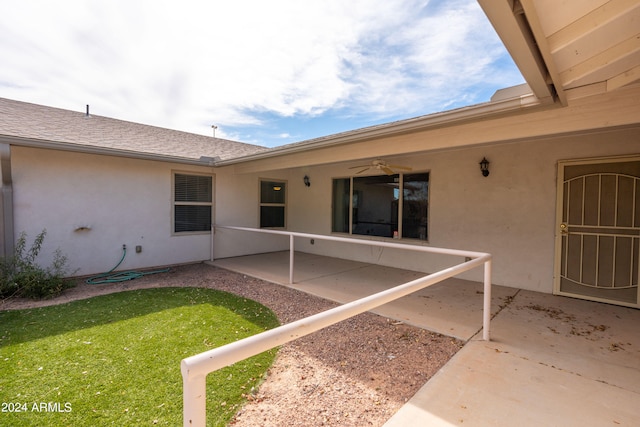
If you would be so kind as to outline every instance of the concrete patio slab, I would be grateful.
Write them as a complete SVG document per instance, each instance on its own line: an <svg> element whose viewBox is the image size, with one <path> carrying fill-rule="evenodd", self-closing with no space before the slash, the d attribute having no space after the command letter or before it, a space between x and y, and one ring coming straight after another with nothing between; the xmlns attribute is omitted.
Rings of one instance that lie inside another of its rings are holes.
<svg viewBox="0 0 640 427"><path fill-rule="evenodd" d="M405 270L328 257L295 252L294 284L289 284L289 253L285 251L266 254L216 260L214 265L287 286L340 303L346 303L425 276L425 273ZM384 305L372 311L377 314L415 326L467 341L482 328L483 288L481 283L453 278L427 288L393 302ZM492 313L496 313L504 302L509 300L518 291L511 288L494 286L492 290Z"/></svg>
<svg viewBox="0 0 640 427"><path fill-rule="evenodd" d="M492 342L484 342L475 337L396 414L386 423L384 427L402 427L418 425L449 426L454 425L477 426L640 426L640 311L632 309L525 291L521 291L492 321Z"/></svg>
<svg viewBox="0 0 640 427"><path fill-rule="evenodd" d="M482 341L479 332L482 326L482 284L453 278L376 309L376 313L433 331L465 340L467 344L386 423L384 427L432 426L640 426L640 310L562 297L493 285L492 300L491 342ZM307 254L296 253L295 283L289 286L288 251L215 261L214 265L292 287L328 299L344 303L422 277L421 273Z"/></svg>
<svg viewBox="0 0 640 427"><path fill-rule="evenodd" d="M430 426L556 426L560 427L609 426L636 426L640 420L638 414L638 396L616 386L594 381L566 371L508 353L501 353L491 346L479 341L469 343L405 405L386 423L384 427Z"/></svg>
<svg viewBox="0 0 640 427"><path fill-rule="evenodd" d="M264 280L285 285L289 283L289 251L280 251L261 254L215 260L212 264L224 268ZM325 257L306 253L295 252L295 272L294 281L305 281L313 278L340 273L364 267L369 264L335 258L330 258L333 262L326 262Z"/></svg>
<svg viewBox="0 0 640 427"><path fill-rule="evenodd" d="M418 327L467 341L482 328L483 287L481 283L452 278L372 310L374 313ZM295 283L291 287L342 303L364 297L416 279L425 275L424 273L401 270L388 267L370 265L356 270ZM512 296L517 290L494 286L492 290L492 313L496 313L504 300Z"/></svg>
<svg viewBox="0 0 640 427"><path fill-rule="evenodd" d="M573 373L585 378L613 385L636 393L638 406L637 410L640 416L640 310L521 290L511 304L496 317L492 323L492 343L498 351L538 361L542 365L552 366L560 370Z"/></svg>

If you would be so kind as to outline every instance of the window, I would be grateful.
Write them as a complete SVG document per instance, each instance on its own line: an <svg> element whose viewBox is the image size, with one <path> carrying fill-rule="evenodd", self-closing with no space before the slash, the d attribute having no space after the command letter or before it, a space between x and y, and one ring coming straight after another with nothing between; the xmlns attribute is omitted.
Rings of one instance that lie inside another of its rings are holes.
<svg viewBox="0 0 640 427"><path fill-rule="evenodd" d="M174 175L174 233L187 232L191 232L210 231L212 220L212 176L202 175L191 175L176 173Z"/></svg>
<svg viewBox="0 0 640 427"><path fill-rule="evenodd" d="M413 238L423 240L427 240L427 220L428 208L429 176L428 172L419 174L407 174L403 176L402 195L403 202L402 217L402 237L407 238Z"/></svg>
<svg viewBox="0 0 640 427"><path fill-rule="evenodd" d="M418 173L416 174L403 174L333 179L332 232L342 232L356 235L367 235L385 237L400 237L427 240L428 191L429 183L429 173Z"/></svg>
<svg viewBox="0 0 640 427"><path fill-rule="evenodd" d="M281 181L262 180L260 183L260 228L285 228L286 188L286 183Z"/></svg>

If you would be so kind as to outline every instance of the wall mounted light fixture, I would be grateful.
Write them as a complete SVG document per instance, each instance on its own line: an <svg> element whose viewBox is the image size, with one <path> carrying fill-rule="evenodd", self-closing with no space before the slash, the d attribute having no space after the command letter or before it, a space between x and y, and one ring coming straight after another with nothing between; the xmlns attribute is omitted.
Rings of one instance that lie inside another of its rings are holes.
<svg viewBox="0 0 640 427"><path fill-rule="evenodd" d="M485 158L487 157L483 157L482 161L479 163L481 172L484 177L487 177L489 174L489 166L490 162Z"/></svg>
<svg viewBox="0 0 640 427"><path fill-rule="evenodd" d="M310 184L310 179L306 174L303 179L304 183L306 187L310 187L311 183Z"/></svg>

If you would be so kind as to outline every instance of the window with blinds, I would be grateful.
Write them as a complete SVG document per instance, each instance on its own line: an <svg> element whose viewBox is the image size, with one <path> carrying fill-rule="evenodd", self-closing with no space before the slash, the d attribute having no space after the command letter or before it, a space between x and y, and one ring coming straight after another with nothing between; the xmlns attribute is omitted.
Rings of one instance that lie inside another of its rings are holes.
<svg viewBox="0 0 640 427"><path fill-rule="evenodd" d="M210 231L212 220L212 199L213 187L212 176L204 175L193 175L174 173L174 233L189 232Z"/></svg>

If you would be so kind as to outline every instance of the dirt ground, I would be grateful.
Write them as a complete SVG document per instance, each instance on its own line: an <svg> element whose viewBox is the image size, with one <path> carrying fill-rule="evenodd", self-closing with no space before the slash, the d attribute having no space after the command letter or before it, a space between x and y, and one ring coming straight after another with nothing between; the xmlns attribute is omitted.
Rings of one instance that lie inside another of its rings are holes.
<svg viewBox="0 0 640 427"><path fill-rule="evenodd" d="M292 342L282 347L264 382L259 389L248 393L249 402L239 410L231 424L237 426L382 426L432 376L460 349L463 343L455 339L430 332L370 313L364 313L357 316ZM0 310L25 308L56 304L124 290L158 287L190 286L223 290L255 300L272 309L283 324L335 307L335 303L282 286L204 264L194 264L172 268L168 273L156 274L117 284L89 285L82 281L56 298L43 301L12 299L0 302Z"/></svg>

